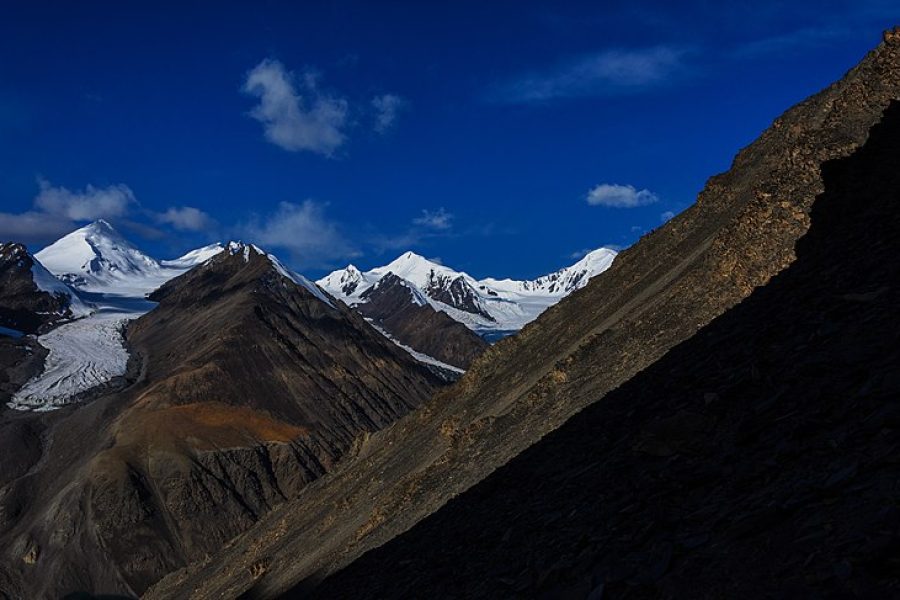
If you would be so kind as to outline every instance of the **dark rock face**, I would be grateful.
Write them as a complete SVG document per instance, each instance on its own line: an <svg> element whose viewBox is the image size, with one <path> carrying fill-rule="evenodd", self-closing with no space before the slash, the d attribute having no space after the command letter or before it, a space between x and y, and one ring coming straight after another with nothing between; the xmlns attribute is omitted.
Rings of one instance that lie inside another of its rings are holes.
<svg viewBox="0 0 900 600"><path fill-rule="evenodd" d="M900 518L894 489L900 473L896 452L900 442L900 323L896 318L900 284L900 102L893 103L859 152L822 165L824 191L812 206L810 230L796 245L797 261L761 288L651 366L407 533L367 555L319 587L316 597L395 598L440 594L467 597L538 596L545 593L583 597L602 589L604 598L711 597L896 597L900 591L900 573L890 566L900 561Z"/></svg>
<svg viewBox="0 0 900 600"><path fill-rule="evenodd" d="M812 251L796 243L810 228L812 207L826 191L821 165L849 157L862 147L892 101L900 98L900 36L891 35L840 81L788 111L736 158L730 171L711 179L695 205L621 254L609 270L550 309L518 335L488 348L457 384L378 436L364 453L329 476L328 485L308 487L278 515L265 519L208 563L194 565L161 581L146 597L166 598L190 593L193 598L234 597L246 592L260 598L313 590L324 579L414 526L589 406L595 406L578 420L572 446L546 439L559 454L547 459L531 454L517 462L516 476L481 493L499 524L502 520L501 502L528 527L501 531L480 510L452 520L458 529L442 539L429 536L431 561L420 577L425 587L442 578L448 595L455 585L491 592L508 585L500 596L536 593L591 572L588 593L601 594L600 585L652 585L664 580L687 548L703 548L719 575L695 561L700 582L727 581L741 559L757 579L777 562L759 556L784 540L776 535L786 509L811 520L806 531L793 524L787 531L800 535L784 548L807 549L804 537L839 528L844 508L828 514L829 489L840 490L838 505L891 486L873 473L872 486L854 490L865 462L874 456L889 466L894 445L873 445L884 403L859 405L859 415L847 414L865 382L859 365L875 359L875 391L893 381L890 369L863 344L853 344L861 359L846 369L837 343L807 364L804 352L823 335L862 335L889 360L892 329L877 327L878 342L862 331L863 321L843 318L837 310L858 311L859 299L897 298L873 282L896 277L890 266L834 281L829 289L810 281L767 293L766 285L800 258L808 280L820 277ZM687 342L706 327L742 315L739 305L759 287L758 295L776 294L784 303L765 300L758 316L782 309L790 317L773 328L747 316L719 331L720 347L706 338L700 347ZM375 576L357 583L354 597L370 583L389 596L416 580L411 563L390 562L396 586ZM737 559L727 564L703 535L724 535L759 535L770 547L734 542ZM478 572L477 556L489 556L501 566L500 547L507 549L518 571L512 576ZM435 555L439 548L448 552L448 541L473 544L473 559L454 562ZM865 223L896 227L895 217L879 214L895 194L875 203ZM860 554L895 545L873 533L872 539L854 541ZM858 566L845 555L827 572L853 575ZM836 396L814 381L822 366L829 368ZM813 216L817 228L829 218L848 220L852 215L841 212L826 218L827 201ZM779 459L799 461L787 471L783 488L775 484ZM651 375L628 394L616 390L646 370ZM579 477L579 468L616 490L617 495ZM818 558L805 556L784 562L807 570ZM327 524L308 506L332 506ZM349 589L341 575L321 593ZM599 527L593 538L580 539L580 525ZM670 589L700 593L684 578ZM880 231L877 243L893 249L896 240ZM676 366L663 357L687 347ZM547 543L548 552L528 543L529 534ZM799 375L812 387L806 391L788 379ZM877 518L878 511L859 510L855 519ZM889 506L880 524L893 533ZM538 470L523 483L529 458ZM788 354L801 358L798 366L780 362ZM801 485L804 467L812 468L813 479ZM282 523L289 523L290 535L275 537ZM884 494L859 508L886 504ZM707 501L711 496L726 503L724 510ZM857 466L840 462L861 453ZM815 304L836 302L832 288L849 303ZM849 454L834 454L852 440ZM366 578L374 561L357 572ZM845 430L838 415L853 419ZM779 384L794 395L777 395ZM724 458L739 461L739 473ZM879 251L879 262L895 262Z"/></svg>
<svg viewBox="0 0 900 600"><path fill-rule="evenodd" d="M437 275L432 270L428 284L424 289L425 293L433 299L463 311L480 315L491 321L495 320L481 305L477 294L468 282L461 276L452 279L446 276Z"/></svg>
<svg viewBox="0 0 900 600"><path fill-rule="evenodd" d="M328 304L307 289L283 276L264 255L252 251L222 255L165 285L152 295L160 306L130 325L127 334L133 357L129 386L117 393L52 413L10 415L10 425L0 429L0 449L27 447L33 449L0 467L0 541L3 551L0 579L23 591L17 597L57 597L74 592L138 594L168 572L213 553L280 504L297 496L306 485L332 470L341 458L358 452L367 437L409 412L430 396L441 381L341 303Z"/></svg>
<svg viewBox="0 0 900 600"><path fill-rule="evenodd" d="M15 338L0 335L0 412L6 411L6 404L18 389L22 387L30 379L41 371L47 350L38 344L36 340L30 337Z"/></svg>
<svg viewBox="0 0 900 600"><path fill-rule="evenodd" d="M388 273L374 286L361 296L365 302L356 307L359 312L376 323L401 343L445 363L464 369L490 345L465 326L442 312L437 311L430 305L415 301L417 290L392 273Z"/></svg>
<svg viewBox="0 0 900 600"><path fill-rule="evenodd" d="M1 243L0 248L0 326L6 327L26 333L34 333L44 326L68 316L69 298L61 295L52 295L38 289L33 279L32 270L34 260L23 245L15 243Z"/></svg>

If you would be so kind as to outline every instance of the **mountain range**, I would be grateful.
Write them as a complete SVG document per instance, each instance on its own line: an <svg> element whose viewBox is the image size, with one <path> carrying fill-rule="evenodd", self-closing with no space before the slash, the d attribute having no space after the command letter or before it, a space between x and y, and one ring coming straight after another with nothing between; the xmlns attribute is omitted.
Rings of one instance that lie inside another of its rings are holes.
<svg viewBox="0 0 900 600"><path fill-rule="evenodd" d="M495 597L599 598L894 597L900 589L900 515L896 500L900 438L900 324L895 317L900 287L900 35L898 27L839 81L788 110L736 156L729 170L710 179L693 205L619 254L601 248L567 269L530 281L478 279L412 253L364 273L351 265L313 283L255 244L232 242L203 247L171 262L149 258L105 222L92 223L33 255L19 243L0 247L0 527L0 598L137 597L153 599Z"/></svg>
<svg viewBox="0 0 900 600"><path fill-rule="evenodd" d="M211 552L338 465L348 455L361 451L360 442L416 408L440 388L457 379L490 344L454 316L461 315L472 325L469 308L497 305L485 285L408 252L382 270L369 273L357 296L335 295L285 266L279 259L252 243L232 242L204 246L173 260L159 260L147 255L102 219L78 229L33 255L19 243L0 246L0 368L0 398L8 410L0 412L0 448L18 448L19 460L0 467L0 533L27 566L40 562L47 578L41 583L0 569L0 590L16 584L29 595L54 595L59 591L101 588L139 593L166 573ZM525 282L502 299L507 311L515 310L513 298L533 298L547 306L564 295L563 287ZM520 310L517 324L537 315ZM576 289L576 277L558 276Z"/></svg>
<svg viewBox="0 0 900 600"><path fill-rule="evenodd" d="M385 277L390 274L410 284L411 302L419 304L428 303L491 341L519 330L565 296L587 285L590 279L609 268L616 256L616 252L608 248L600 248L587 254L571 266L533 280L520 280L485 278L478 281L466 273L460 272L411 252L407 252L386 265L362 272L353 265L333 272L318 281L319 285L352 306L363 305L370 301L367 293Z"/></svg>

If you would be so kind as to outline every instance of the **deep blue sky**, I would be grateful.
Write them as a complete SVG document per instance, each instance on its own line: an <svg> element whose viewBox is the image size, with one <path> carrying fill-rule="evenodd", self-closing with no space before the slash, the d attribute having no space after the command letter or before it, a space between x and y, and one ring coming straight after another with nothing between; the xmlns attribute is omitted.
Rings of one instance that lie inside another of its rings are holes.
<svg viewBox="0 0 900 600"><path fill-rule="evenodd" d="M787 108L838 78L880 40L881 31L900 22L900 6L893 2L801 2L656 2L522 3L343 2L317 3L275 2L6 2L0 13L0 237L23 240L36 247L93 217L105 216L141 247L161 258L219 238L254 239L311 276L351 261L368 269L411 249L477 276L531 277L567 265L580 250L606 245L627 246L664 217L690 205L708 177L727 168L734 154ZM601 188L588 203L588 193L602 183L635 188ZM629 208L604 205L616 201L641 205Z"/></svg>

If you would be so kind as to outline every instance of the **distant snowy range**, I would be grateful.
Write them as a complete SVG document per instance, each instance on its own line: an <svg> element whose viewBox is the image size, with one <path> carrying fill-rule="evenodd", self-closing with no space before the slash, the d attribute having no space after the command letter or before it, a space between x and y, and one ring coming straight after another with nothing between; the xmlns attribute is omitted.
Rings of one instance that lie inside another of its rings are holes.
<svg viewBox="0 0 900 600"><path fill-rule="evenodd" d="M254 252L266 256L285 278L312 291L319 300L330 304L336 299L359 309L389 273L401 279L409 294L397 301L429 306L455 320L490 342L514 333L565 296L586 285L591 278L609 268L617 253L604 247L589 253L571 266L533 280L520 280L487 278L479 280L408 251L386 265L363 272L351 265L333 272L314 283L287 269L276 257L252 245L235 242L205 246L174 260L157 260L144 253L102 219L73 232L30 257L33 261L32 274L35 287L44 293L71 296L69 317L53 328L39 334L36 341L49 351L42 371L15 393L7 406L21 410L51 410L78 400L94 389L126 374L129 356L124 334L125 325L156 307L147 296L168 281L200 265L222 252ZM397 342L383 328L375 328L422 362L435 362L432 358ZM15 330L0 328L0 335L15 335Z"/></svg>
<svg viewBox="0 0 900 600"><path fill-rule="evenodd" d="M617 253L609 248L600 248L589 253L573 265L533 280L520 280L488 278L477 280L467 274L429 260L412 252L406 252L387 265L363 272L352 265L331 273L316 282L325 290L353 307L366 302L366 293L390 273L409 283L411 301L418 303L427 303L465 325L488 340L493 341L516 332L562 298L587 284L590 278L609 269Z"/></svg>

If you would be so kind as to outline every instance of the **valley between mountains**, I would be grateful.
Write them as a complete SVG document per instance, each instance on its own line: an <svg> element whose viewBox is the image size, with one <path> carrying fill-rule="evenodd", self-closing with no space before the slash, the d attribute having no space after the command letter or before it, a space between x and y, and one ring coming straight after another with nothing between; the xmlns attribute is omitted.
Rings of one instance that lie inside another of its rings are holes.
<svg viewBox="0 0 900 600"><path fill-rule="evenodd" d="M11 240L0 249L0 598L279 598L542 597L554 598L893 597L900 594L900 511L896 508L900 437L900 327L894 314L900 295L900 211L900 28L893 30L843 78L787 111L736 156L728 171L710 178L695 204L620 253L600 247L570 266L533 280L477 278L411 252L367 272L350 265L313 282L252 241L212 244L170 261L152 258L100 219L35 252Z"/></svg>
<svg viewBox="0 0 900 600"><path fill-rule="evenodd" d="M290 270L276 257L250 243L213 244L163 262L146 255L107 222L97 220L32 255L22 244L6 243L0 253L2 292L2 433L4 446L18 456L0 472L3 535L11 544L11 562L28 567L39 562L45 579L0 569L0 582L26 596L52 596L82 590L139 594L166 573L207 555L356 452L363 440L416 408L437 390L457 380L490 343L485 337L505 336L609 266L616 253L603 248L568 268L536 281L479 281L409 252L383 268L359 275L352 288L329 284L353 276L354 267L331 274L317 284Z"/></svg>

